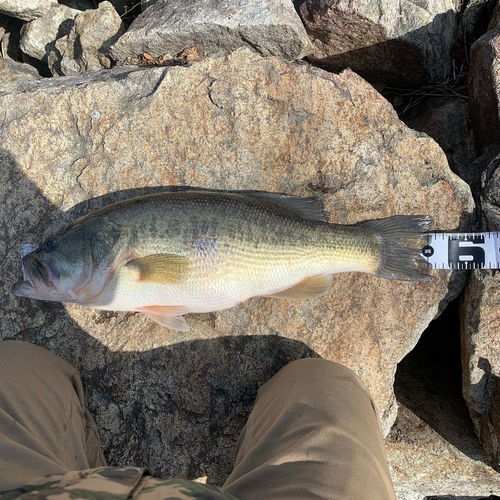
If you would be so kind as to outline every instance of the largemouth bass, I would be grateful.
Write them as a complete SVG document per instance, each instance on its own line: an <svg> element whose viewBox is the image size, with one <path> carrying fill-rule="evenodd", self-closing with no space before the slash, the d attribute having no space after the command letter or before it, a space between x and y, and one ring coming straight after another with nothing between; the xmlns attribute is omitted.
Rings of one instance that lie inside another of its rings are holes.
<svg viewBox="0 0 500 500"><path fill-rule="evenodd" d="M176 330L189 331L183 314L217 311L232 307L254 296L264 296L291 299L318 298L330 288L333 273L359 271L394 280L417 281L431 279L424 271L427 265L420 254L422 234L433 220L426 216L398 216L346 226L328 223L322 202L315 198L304 198L265 192L228 192L187 190L148 195L112 204L77 220L68 230L47 240L38 247L27 246L22 257L23 279L13 286L13 294L35 299L77 303L98 309L120 311L140 311L161 325Z"/></svg>

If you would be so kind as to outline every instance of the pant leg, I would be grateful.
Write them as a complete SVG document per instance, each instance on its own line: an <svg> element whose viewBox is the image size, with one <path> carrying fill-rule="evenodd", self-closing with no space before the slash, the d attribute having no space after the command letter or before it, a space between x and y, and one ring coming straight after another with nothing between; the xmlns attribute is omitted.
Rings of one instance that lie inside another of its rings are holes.
<svg viewBox="0 0 500 500"><path fill-rule="evenodd" d="M45 475L63 474L71 470L84 469L105 465L99 442L96 425L84 405L82 384L77 370L64 360L44 349L29 343L3 340L0 344L0 491L16 488Z"/></svg>
<svg viewBox="0 0 500 500"><path fill-rule="evenodd" d="M388 469L380 424L365 385L352 371L338 364L320 359L301 359L288 364L260 389L253 409L238 441L234 469L222 489L242 500L264 499L269 500L361 500L396 500Z"/></svg>

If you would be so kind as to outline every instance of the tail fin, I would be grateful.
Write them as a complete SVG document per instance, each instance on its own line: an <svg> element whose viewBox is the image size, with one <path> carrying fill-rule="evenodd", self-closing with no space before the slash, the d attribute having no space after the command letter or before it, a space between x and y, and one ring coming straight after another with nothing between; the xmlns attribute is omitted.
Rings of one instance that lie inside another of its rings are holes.
<svg viewBox="0 0 500 500"><path fill-rule="evenodd" d="M424 232L428 230L433 221L431 216L395 216L393 217L365 222L360 224L375 231L381 241L380 254L380 263L375 275L393 280L412 281L421 281L433 279L433 277L423 272L428 269L425 259L421 254L422 247L426 244L423 240Z"/></svg>

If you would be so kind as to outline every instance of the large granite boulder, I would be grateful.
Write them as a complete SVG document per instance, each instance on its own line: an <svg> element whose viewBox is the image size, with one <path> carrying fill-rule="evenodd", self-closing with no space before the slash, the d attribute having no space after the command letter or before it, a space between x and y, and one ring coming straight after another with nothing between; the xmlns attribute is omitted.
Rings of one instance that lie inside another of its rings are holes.
<svg viewBox="0 0 500 500"><path fill-rule="evenodd" d="M299 0L301 17L315 47L315 50L308 60L322 67L335 71L341 68L349 67L371 81L397 85L415 85L444 80L451 69L451 50L454 40L456 17L455 0L430 0L418 1L404 0L397 2L390 0L358 0L354 2L339 0Z"/></svg>
<svg viewBox="0 0 500 500"><path fill-rule="evenodd" d="M38 241L80 215L116 200L180 185L222 189L257 189L324 198L332 222L345 224L399 214L429 214L435 218L435 230L465 229L474 207L468 186L450 171L444 153L433 140L404 126L389 103L370 85L348 69L338 76L310 66L239 50L226 57L205 60L188 67L120 67L109 70L35 82L0 93L0 108L4 110L0 127L0 225L7 229L1 240L0 338L21 339L45 346L71 362L82 372L89 406L103 432L105 450L110 463L148 465L156 475L208 476L208 481L221 482L230 470L234 443L250 409L258 387L288 361L305 356L321 356L347 365L359 374L372 393L386 433L398 413L392 386L397 363L413 348L426 326L461 288L448 271L435 272L435 280L421 283L393 282L360 273L335 274L331 291L318 300L296 301L257 298L223 312L187 316L190 333L165 330L141 314L101 312L76 305L62 305L13 297L9 289L21 276L19 253L22 243Z"/></svg>
<svg viewBox="0 0 500 500"><path fill-rule="evenodd" d="M112 55L116 60L123 61L128 57L136 56L146 53L155 58L167 53L174 54L196 45L200 53L205 52L209 55L218 55L230 52L240 47L247 47L263 55L275 55L291 60L299 59L312 52L312 47L300 19L295 10L291 0L238 1L232 0L210 0L201 2L197 0L158 0L135 19L127 31L114 45L111 50Z"/></svg>

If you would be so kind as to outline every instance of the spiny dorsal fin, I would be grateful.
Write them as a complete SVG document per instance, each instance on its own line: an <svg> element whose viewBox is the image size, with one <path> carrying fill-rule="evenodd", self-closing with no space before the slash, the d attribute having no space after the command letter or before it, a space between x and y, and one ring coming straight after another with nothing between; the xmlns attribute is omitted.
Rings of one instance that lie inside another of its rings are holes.
<svg viewBox="0 0 500 500"><path fill-rule="evenodd" d="M304 219L324 222L328 222L328 214L321 199L314 197L303 198L280 193L276 193L256 191L242 191L241 193L251 197L258 198L269 203L281 206L282 207L295 213Z"/></svg>
<svg viewBox="0 0 500 500"><path fill-rule="evenodd" d="M329 290L332 282L332 275L324 274L308 277L295 285L289 288L267 296L270 297L285 299L310 299L319 297Z"/></svg>
<svg viewBox="0 0 500 500"><path fill-rule="evenodd" d="M184 281L192 266L192 261L188 258L180 255L172 254L154 254L134 260L128 263L127 267L138 270L139 274L138 281L165 284L178 284Z"/></svg>

